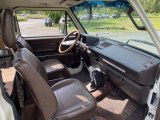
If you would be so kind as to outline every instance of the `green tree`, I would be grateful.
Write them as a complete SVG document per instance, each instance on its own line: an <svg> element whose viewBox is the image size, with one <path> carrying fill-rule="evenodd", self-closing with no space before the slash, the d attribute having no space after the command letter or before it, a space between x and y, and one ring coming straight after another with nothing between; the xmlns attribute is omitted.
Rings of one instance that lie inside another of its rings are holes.
<svg viewBox="0 0 160 120"><path fill-rule="evenodd" d="M160 13L160 0L139 0L146 12L151 13Z"/></svg>
<svg viewBox="0 0 160 120"><path fill-rule="evenodd" d="M63 17L64 13L63 11L46 11L45 14L53 20L56 24L60 22L59 21L62 15Z"/></svg>

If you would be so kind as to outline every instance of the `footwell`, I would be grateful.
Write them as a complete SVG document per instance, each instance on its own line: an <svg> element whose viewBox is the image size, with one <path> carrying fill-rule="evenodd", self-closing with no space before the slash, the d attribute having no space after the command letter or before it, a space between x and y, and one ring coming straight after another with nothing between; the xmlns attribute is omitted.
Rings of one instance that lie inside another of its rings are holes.
<svg viewBox="0 0 160 120"><path fill-rule="evenodd" d="M139 105L130 99L120 90L116 88L117 89L112 90L112 92L105 97L102 101L98 102L96 111L95 112L95 116L97 116L104 119L105 120L142 120L144 119L145 107L143 107Z"/></svg>

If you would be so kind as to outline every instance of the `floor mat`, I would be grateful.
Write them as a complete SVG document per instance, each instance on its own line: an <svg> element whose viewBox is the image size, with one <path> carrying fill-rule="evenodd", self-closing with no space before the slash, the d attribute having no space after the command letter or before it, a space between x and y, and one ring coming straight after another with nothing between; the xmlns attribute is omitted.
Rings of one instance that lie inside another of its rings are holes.
<svg viewBox="0 0 160 120"><path fill-rule="evenodd" d="M96 90L91 92L91 94L95 97L97 101L101 101L103 99L112 91L113 87L111 83L106 81L104 87L102 87ZM86 87L90 92L90 88L91 84L90 83L86 85Z"/></svg>
<svg viewBox="0 0 160 120"><path fill-rule="evenodd" d="M123 92L117 88L116 88L109 93L108 92L109 91L111 90L109 88L107 92L106 91L104 92L109 95L106 96L108 97L104 97L104 99L99 102L98 101L97 108L95 114L97 120L143 120L143 117L145 112L145 108L144 108L140 106L136 103L130 99L128 99L128 96ZM86 69L83 69L79 74L73 75L70 77L78 79L82 82L87 86L87 85L90 81L89 73L88 72ZM101 91L95 91L97 92L93 93L93 97L95 93L95 99L97 95L101 94Z"/></svg>
<svg viewBox="0 0 160 120"><path fill-rule="evenodd" d="M11 95L13 87L13 82L15 74L15 69L12 67L8 68L4 68L0 70L2 70L2 74L3 82L7 83L6 84L5 87L9 95Z"/></svg>
<svg viewBox="0 0 160 120"><path fill-rule="evenodd" d="M111 91L112 87L113 86L109 83L111 82L107 82L104 87L98 89L93 92L90 93L96 98L97 102L98 101L102 99ZM73 78L75 78L81 81L86 87L90 92L90 84L91 78L90 80L89 71L88 73L87 69L83 69L80 73L70 76Z"/></svg>
<svg viewBox="0 0 160 120"><path fill-rule="evenodd" d="M90 78L89 74L87 70L88 69L84 69L84 67L81 72L77 74L73 75L70 76L73 78L75 78L79 80L83 83L86 84L90 82L91 81Z"/></svg>
<svg viewBox="0 0 160 120"><path fill-rule="evenodd" d="M97 99L95 100L99 101L104 98L107 94L110 94L108 93L112 90L112 86L111 83L106 81L105 84L105 86L98 89L90 93ZM89 73L87 69L83 68L83 69L80 73L70 76L73 78L75 78L81 81L86 87L90 92L90 83L91 81Z"/></svg>
<svg viewBox="0 0 160 120"><path fill-rule="evenodd" d="M118 89L117 88L113 90L111 90L113 91L109 94L101 101L97 104L96 115L101 117L106 119L104 120L143 120L143 116L145 112L145 108L140 107L138 104L131 100L127 98L127 96L122 92Z"/></svg>
<svg viewBox="0 0 160 120"><path fill-rule="evenodd" d="M97 119L95 120L105 120L105 118L98 116L94 117Z"/></svg>

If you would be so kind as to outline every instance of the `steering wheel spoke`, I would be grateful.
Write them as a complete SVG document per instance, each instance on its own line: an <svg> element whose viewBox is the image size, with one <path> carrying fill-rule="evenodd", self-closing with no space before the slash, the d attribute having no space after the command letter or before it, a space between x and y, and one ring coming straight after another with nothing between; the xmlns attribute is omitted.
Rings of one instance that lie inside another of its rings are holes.
<svg viewBox="0 0 160 120"><path fill-rule="evenodd" d="M71 46L73 44L75 44L73 43L77 40L69 40L67 41L63 41L62 44L64 46Z"/></svg>

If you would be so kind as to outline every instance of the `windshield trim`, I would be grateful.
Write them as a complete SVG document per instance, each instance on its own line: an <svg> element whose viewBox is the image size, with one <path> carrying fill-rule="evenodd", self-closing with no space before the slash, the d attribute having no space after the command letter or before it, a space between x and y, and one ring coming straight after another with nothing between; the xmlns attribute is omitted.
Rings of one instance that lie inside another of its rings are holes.
<svg viewBox="0 0 160 120"><path fill-rule="evenodd" d="M106 38L110 41L112 41L118 43L120 45L125 45L133 48L141 51L153 56L159 59L160 59L160 56L159 55L154 53L141 48L137 47L133 45L127 44L113 39L108 38L110 39ZM102 37L100 38L104 38L106 37ZM103 41L104 41L104 40L103 39ZM153 45L153 47L154 47L154 46ZM156 46L155 45L155 47L156 47Z"/></svg>
<svg viewBox="0 0 160 120"><path fill-rule="evenodd" d="M71 6L70 9L73 14L73 15L83 30L86 34L88 34L86 30L79 20L78 19L73 10Z"/></svg>
<svg viewBox="0 0 160 120"><path fill-rule="evenodd" d="M127 44L123 43L125 44L121 43L124 45L127 45L128 46L136 49L146 53L155 57L159 59L160 59L160 56L152 52L146 50L132 45Z"/></svg>

